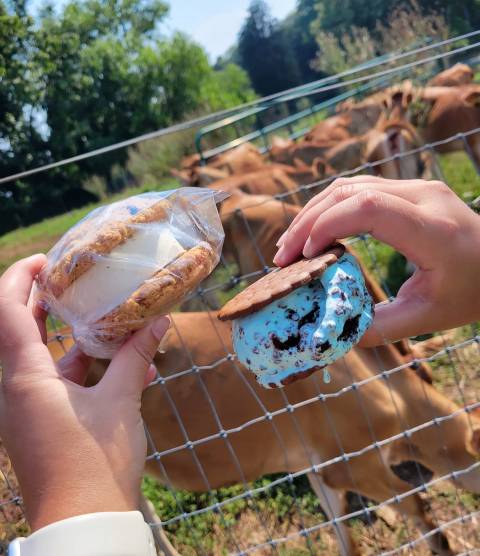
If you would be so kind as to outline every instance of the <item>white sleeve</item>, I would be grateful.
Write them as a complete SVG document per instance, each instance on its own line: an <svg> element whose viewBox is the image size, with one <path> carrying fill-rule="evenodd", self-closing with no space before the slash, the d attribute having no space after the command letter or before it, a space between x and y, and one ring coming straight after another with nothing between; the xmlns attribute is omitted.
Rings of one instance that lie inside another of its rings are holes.
<svg viewBox="0 0 480 556"><path fill-rule="evenodd" d="M156 556L156 551L151 530L145 522L141 513L137 511L129 512L105 512L82 515L66 519L49 525L35 532L27 538L18 538L10 544L8 555L13 556L72 556Z"/></svg>

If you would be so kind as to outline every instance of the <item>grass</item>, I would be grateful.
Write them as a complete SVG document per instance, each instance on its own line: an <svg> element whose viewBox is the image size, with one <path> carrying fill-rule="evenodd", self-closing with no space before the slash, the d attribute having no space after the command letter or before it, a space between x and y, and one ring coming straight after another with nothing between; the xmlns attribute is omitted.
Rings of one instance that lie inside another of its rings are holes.
<svg viewBox="0 0 480 556"><path fill-rule="evenodd" d="M440 165L446 182L463 200L467 202L471 201L480 194L480 177L476 172L473 164L464 152L455 152L440 156Z"/></svg>
<svg viewBox="0 0 480 556"><path fill-rule="evenodd" d="M193 556L201 551L211 554L222 554L232 537L241 538L238 531L240 521L246 513L253 518L258 528L258 516L261 515L264 523L269 522L270 529L276 523L286 523L298 518L298 509L295 503L296 498L301 501L302 518L318 521L323 515L316 497L309 487L306 477L294 481L292 485L285 483L255 498L255 504L245 498L222 506L222 515L210 512L195 516L187 520L182 520L166 528L167 532L171 534L178 549L183 556ZM178 515L180 510L189 512L202 509L216 502L222 502L244 492L243 484L202 493L194 493L177 489L174 494L149 477L143 480L142 491L151 500L162 519L167 520ZM265 476L247 486L251 488L266 487L279 476ZM217 531L215 535L209 534L213 530Z"/></svg>

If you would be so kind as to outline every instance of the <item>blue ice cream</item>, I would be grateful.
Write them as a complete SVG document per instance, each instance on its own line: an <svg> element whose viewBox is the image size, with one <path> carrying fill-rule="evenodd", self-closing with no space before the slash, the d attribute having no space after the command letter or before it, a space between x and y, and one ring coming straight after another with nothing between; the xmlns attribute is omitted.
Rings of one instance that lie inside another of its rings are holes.
<svg viewBox="0 0 480 556"><path fill-rule="evenodd" d="M286 296L273 302L254 313L237 319L233 323L233 336L234 348L241 363L255 373L259 383L266 388L282 387L294 380L326 366L343 356L358 342L373 321L374 302L366 288L362 272L354 257L345 253L336 263L328 267L322 275L305 286L296 289Z"/></svg>

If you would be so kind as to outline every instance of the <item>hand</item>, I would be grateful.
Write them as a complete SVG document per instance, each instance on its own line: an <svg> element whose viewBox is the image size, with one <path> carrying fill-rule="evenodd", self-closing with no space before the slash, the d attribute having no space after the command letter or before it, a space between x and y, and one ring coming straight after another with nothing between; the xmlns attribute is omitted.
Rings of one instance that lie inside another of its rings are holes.
<svg viewBox="0 0 480 556"><path fill-rule="evenodd" d="M480 218L444 184L438 181L408 180L398 181L369 176L338 179L309 202L296 217L278 243L280 248L273 262L281 266L286 266L303 254L307 259L319 253L335 240L362 233L368 233L399 251L417 267L412 277L402 285L393 303L377 305L374 323L362 340L362 346L378 345L386 339L393 340L466 324L480 319L480 297L477 292L480 273Z"/></svg>
<svg viewBox="0 0 480 556"><path fill-rule="evenodd" d="M45 313L32 309L30 299L34 278L47 260L42 254L15 263L0 279L0 360L3 365L3 378L0 387L0 432L15 469L21 487L28 519L33 530L71 516L100 511L127 511L137 509L140 486L147 446L140 410L141 390L155 377L155 368L150 364L169 323L165 316L133 335L120 349L109 366L103 378L95 387L83 387L90 360L75 347L56 366L45 344L46 334Z"/></svg>

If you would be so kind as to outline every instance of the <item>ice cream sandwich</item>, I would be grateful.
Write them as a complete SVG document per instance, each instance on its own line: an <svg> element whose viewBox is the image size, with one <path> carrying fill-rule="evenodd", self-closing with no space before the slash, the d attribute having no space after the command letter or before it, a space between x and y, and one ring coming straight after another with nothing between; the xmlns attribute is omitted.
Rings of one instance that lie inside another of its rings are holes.
<svg viewBox="0 0 480 556"><path fill-rule="evenodd" d="M221 320L233 320L232 331L234 349L240 362L255 374L259 383L266 388L282 387L329 365L349 351L361 338L373 321L374 303L366 287L362 272L354 257L345 251L343 245L337 244L317 258L301 260L287 267L271 272L244 290L225 305L218 315Z"/></svg>
<svg viewBox="0 0 480 556"><path fill-rule="evenodd" d="M48 255L48 263L38 278L40 298L46 308L72 326L74 337L85 353L99 357L110 357L130 333L144 326L148 319L167 312L193 290L214 268L218 262L223 238L223 232L212 193L190 188L184 188L167 194L143 194L97 209L64 235Z"/></svg>

